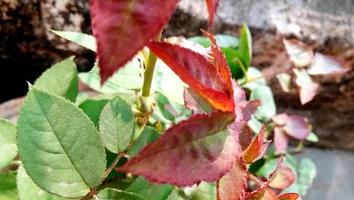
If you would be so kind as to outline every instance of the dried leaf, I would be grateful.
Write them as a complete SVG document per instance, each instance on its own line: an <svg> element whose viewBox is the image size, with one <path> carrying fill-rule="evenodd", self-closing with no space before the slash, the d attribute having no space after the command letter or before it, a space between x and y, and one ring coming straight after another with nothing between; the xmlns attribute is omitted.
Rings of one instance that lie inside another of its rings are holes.
<svg viewBox="0 0 354 200"><path fill-rule="evenodd" d="M215 67L203 56L195 52L177 45L173 45L166 43L150 42L148 46L151 50L173 70L179 77L201 96L207 101L216 109L226 112L232 112L234 109L234 102L230 99L228 94L229 88L225 85L223 80L218 74Z"/></svg>
<svg viewBox="0 0 354 200"><path fill-rule="evenodd" d="M312 75L321 75L338 74L342 74L347 72L348 70L349 72L349 68L345 68L341 63L333 58L324 55L319 53L316 53L313 61L309 67L308 72L308 73Z"/></svg>
<svg viewBox="0 0 354 200"><path fill-rule="evenodd" d="M90 0L91 15L92 21L93 31L97 41L97 54L99 62L101 79L101 83L104 83L114 72L125 64L141 49L142 49L151 38L157 35L162 28L167 22L175 9L178 0L166 0L162 1L158 0L109 0Z"/></svg>
<svg viewBox="0 0 354 200"><path fill-rule="evenodd" d="M204 181L214 181L218 179L231 169L241 151L237 139L231 135L228 131L224 129L233 119L232 113L214 112L209 115L199 114L193 116L187 120L180 123L170 128L156 141L148 145L135 157L131 159L122 167L117 169L119 171L130 172L134 174L143 176L151 181L159 183L167 183L174 184L178 186L187 186Z"/></svg>
<svg viewBox="0 0 354 200"><path fill-rule="evenodd" d="M220 200L243 200L245 196L245 190L247 186L247 178L246 167L244 163L240 160L234 164L233 168L217 182L217 199Z"/></svg>
<svg viewBox="0 0 354 200"><path fill-rule="evenodd" d="M290 167L286 166L284 162L283 161L283 157L278 158L277 167L273 173L271 173L269 177L269 181L268 185L273 188L278 189L285 189L294 183L296 178L294 173L291 169Z"/></svg>

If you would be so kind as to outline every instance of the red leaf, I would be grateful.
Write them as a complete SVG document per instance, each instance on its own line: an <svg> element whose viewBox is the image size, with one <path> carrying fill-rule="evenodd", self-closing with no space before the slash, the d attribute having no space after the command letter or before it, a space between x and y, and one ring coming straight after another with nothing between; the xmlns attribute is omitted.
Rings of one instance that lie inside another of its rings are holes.
<svg viewBox="0 0 354 200"><path fill-rule="evenodd" d="M251 143L253 138L253 134L251 129L247 126L246 126L242 132L239 137L239 141L241 146L242 151L244 151Z"/></svg>
<svg viewBox="0 0 354 200"><path fill-rule="evenodd" d="M203 113L209 113L215 110L205 99L196 93L193 89L189 88L184 90L184 99L185 105L188 109L192 110L194 114Z"/></svg>
<svg viewBox="0 0 354 200"><path fill-rule="evenodd" d="M285 165L283 161L283 157L280 157L277 164L277 167L274 172L270 174L269 178L269 182L268 185L273 188L278 189L285 189L287 188L295 182L295 175L291 169L287 166Z"/></svg>
<svg viewBox="0 0 354 200"><path fill-rule="evenodd" d="M288 147L289 139L289 138L286 134L283 129L279 127L275 127L274 130L274 143L275 149L277 153L281 153L281 154L285 153Z"/></svg>
<svg viewBox="0 0 354 200"><path fill-rule="evenodd" d="M204 181L214 181L218 179L230 170L234 164L241 151L237 140L230 135L228 131L224 129L233 119L232 113L214 112L209 115L199 114L193 116L187 120L180 123L170 128L156 141L148 145L135 157L131 159L122 167L117 171L130 172L134 174L143 176L151 181L159 183L167 183L174 184L178 186L187 186Z"/></svg>
<svg viewBox="0 0 354 200"><path fill-rule="evenodd" d="M220 200L243 200L245 196L245 190L247 186L247 177L246 168L245 164L241 161L237 161L234 165L232 169L217 182L217 199Z"/></svg>
<svg viewBox="0 0 354 200"><path fill-rule="evenodd" d="M206 0L207 5L208 9L209 16L208 27L211 27L212 23L213 23L215 14L219 3L219 0Z"/></svg>
<svg viewBox="0 0 354 200"><path fill-rule="evenodd" d="M247 200L278 200L278 198L275 192L273 192L270 188L266 187L262 187L264 188L261 188L252 192L252 193L247 194L246 199Z"/></svg>
<svg viewBox="0 0 354 200"><path fill-rule="evenodd" d="M313 61L311 65L309 66L308 73L312 75L323 75L338 74L342 74L347 72L348 70L349 72L349 68L345 68L341 63L333 58L324 55L319 53L316 53Z"/></svg>
<svg viewBox="0 0 354 200"><path fill-rule="evenodd" d="M216 109L226 112L232 112L234 109L234 103L227 94L229 90L222 79L218 74L215 68L206 58L199 54L194 52L189 49L184 48L177 45L173 45L166 43L150 42L148 46L151 50L173 70L179 77L201 96L206 100Z"/></svg>
<svg viewBox="0 0 354 200"><path fill-rule="evenodd" d="M286 123L284 127L284 131L289 135L297 139L302 140L306 138L307 138L311 131L310 130L307 122L305 118L301 116L297 115L288 115L288 118Z"/></svg>
<svg viewBox="0 0 354 200"><path fill-rule="evenodd" d="M159 32L167 22L175 9L178 0L94 0L90 0L91 15L94 34L97 40L97 45L98 49L97 53L102 83L118 69L128 62L136 53L146 45L148 41L159 33Z"/></svg>
<svg viewBox="0 0 354 200"><path fill-rule="evenodd" d="M231 75L229 67L224 55L219 47L218 48L217 42L215 38L211 33L204 31L202 32L210 39L211 43L211 48L214 60L214 65L220 75L224 81L229 91L229 95L231 99L232 98L234 94L233 93L233 88L231 79Z"/></svg>
<svg viewBox="0 0 354 200"><path fill-rule="evenodd" d="M246 149L243 153L243 160L248 164L249 164L261 158L264 154L265 153L270 142L265 142L264 129L266 128L263 126L260 132L254 139L251 143Z"/></svg>
<svg viewBox="0 0 354 200"><path fill-rule="evenodd" d="M282 195L281 194L278 198L280 199L278 200L297 200L299 198L299 194L295 193L287 193Z"/></svg>

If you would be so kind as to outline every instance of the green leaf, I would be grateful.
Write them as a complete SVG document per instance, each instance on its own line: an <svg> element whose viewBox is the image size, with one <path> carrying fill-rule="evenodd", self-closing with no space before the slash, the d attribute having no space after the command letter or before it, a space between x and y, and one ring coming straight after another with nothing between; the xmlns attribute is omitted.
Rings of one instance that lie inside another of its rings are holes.
<svg viewBox="0 0 354 200"><path fill-rule="evenodd" d="M251 118L247 123L248 125L254 133L259 133L262 128L263 124L263 123L256 118L255 117L253 114Z"/></svg>
<svg viewBox="0 0 354 200"><path fill-rule="evenodd" d="M230 68L231 74L232 72L232 77L236 79L240 79L240 78L244 77L244 73L240 65L239 61L241 56L240 52L232 48L222 48L222 51L224 54Z"/></svg>
<svg viewBox="0 0 354 200"><path fill-rule="evenodd" d="M243 83L243 87L248 89L252 91L253 90L260 86L266 85L266 81L261 71L254 67L250 67L247 71L247 75L248 79L247 81L246 78L239 80L242 85Z"/></svg>
<svg viewBox="0 0 354 200"><path fill-rule="evenodd" d="M317 170L315 164L308 158L303 158L300 162L297 170L298 174L297 184L299 185L300 193L302 195L306 195L308 189L312 184L317 174Z"/></svg>
<svg viewBox="0 0 354 200"><path fill-rule="evenodd" d="M256 88L251 92L250 98L253 100L258 99L261 101L261 105L260 105L255 113L255 114L257 117L259 119L263 121L267 121L276 114L276 106L275 104L273 95L271 90L268 86L264 85Z"/></svg>
<svg viewBox="0 0 354 200"><path fill-rule="evenodd" d="M312 131L306 139L308 141L316 143L320 141L319 140L318 136L314 133Z"/></svg>
<svg viewBox="0 0 354 200"><path fill-rule="evenodd" d="M159 185L148 182L148 181L141 177L138 177L126 190L127 192L131 192L142 196L147 200L153 199L156 200L165 200L169 195L172 191L172 187L171 185L163 184L159 184Z"/></svg>
<svg viewBox="0 0 354 200"><path fill-rule="evenodd" d="M81 46L96 52L97 47L96 46L96 39L92 36L84 33L67 31L59 31L51 30L51 32L52 32L59 36L75 43Z"/></svg>
<svg viewBox="0 0 354 200"><path fill-rule="evenodd" d="M206 48L210 47L211 43L209 39L205 37L201 36L196 36L188 38L188 40L196 43Z"/></svg>
<svg viewBox="0 0 354 200"><path fill-rule="evenodd" d="M250 66L252 57L252 39L249 28L248 28L247 24L243 24L241 32L240 39L239 50L242 56L241 55L241 60L247 70L249 66Z"/></svg>
<svg viewBox="0 0 354 200"><path fill-rule="evenodd" d="M112 152L117 153L124 151L128 146L132 140L134 135L135 121L134 115L131 110L131 106L120 97L117 97L107 103L103 109L101 114L99 123L100 131L102 137L106 148Z"/></svg>
<svg viewBox="0 0 354 200"><path fill-rule="evenodd" d="M7 167L16 156L17 155L16 136L16 126L10 122L6 120L0 119L0 169L3 168Z"/></svg>
<svg viewBox="0 0 354 200"><path fill-rule="evenodd" d="M143 72L139 62L142 58L136 56L127 64L119 70L110 78L106 81L101 88L101 80L99 74L99 69L96 63L90 72L79 73L79 79L88 86L96 91L106 94L110 94L123 91L130 90L136 90L142 87L143 80L141 75Z"/></svg>
<svg viewBox="0 0 354 200"><path fill-rule="evenodd" d="M75 62L74 63L73 58L69 58L56 64L47 70L35 81L34 86L35 88L61 96L65 97L74 103L78 92L78 74Z"/></svg>
<svg viewBox="0 0 354 200"><path fill-rule="evenodd" d="M224 48L236 48L238 47L240 42L238 38L230 35L221 34L217 34L216 36L215 34L215 38L219 47ZM196 43L206 48L210 47L211 43L209 39L207 37L199 36L196 36L188 38L188 40Z"/></svg>
<svg viewBox="0 0 354 200"><path fill-rule="evenodd" d="M18 199L18 197L16 187L16 176L13 174L0 174L0 199L3 200L13 200Z"/></svg>
<svg viewBox="0 0 354 200"><path fill-rule="evenodd" d="M65 200L65 198L62 198L46 192L37 186L31 179L27 174L25 170L22 166L20 166L17 172L17 185L19 198L22 200L37 200L35 199L42 200Z"/></svg>
<svg viewBox="0 0 354 200"><path fill-rule="evenodd" d="M191 114L191 111L185 108L186 107L182 104L177 103L169 99L161 93L157 93L155 96L156 102L156 110L153 115L156 115L158 119L165 123L176 123L182 119L184 119Z"/></svg>
<svg viewBox="0 0 354 200"><path fill-rule="evenodd" d="M185 193L186 193L190 200L215 200L216 198L216 184L214 183L209 183L203 182L197 186L195 186L191 188L185 189Z"/></svg>
<svg viewBox="0 0 354 200"><path fill-rule="evenodd" d="M105 170L105 152L97 130L94 125L84 113L72 103L62 98L39 90L35 88L31 88L25 100L19 116L17 131L17 142L19 150L19 154L24 167L29 175L37 185L46 191L64 197L73 198L82 197L92 189L101 183L101 178Z"/></svg>
<svg viewBox="0 0 354 200"><path fill-rule="evenodd" d="M83 111L90 119L95 125L97 129L99 126L99 118L102 111L102 110L109 100L110 99L99 98L97 99L89 99L81 103L79 106Z"/></svg>
<svg viewBox="0 0 354 200"><path fill-rule="evenodd" d="M98 195L97 194L98 199L103 200L149 200L144 197L140 195L133 193L112 188L105 188L104 190L100 191Z"/></svg>
<svg viewBox="0 0 354 200"><path fill-rule="evenodd" d="M141 134L135 142L134 144L128 153L130 156L134 156L138 154L141 149L148 144L158 139L160 135L153 127L147 126L146 126Z"/></svg>

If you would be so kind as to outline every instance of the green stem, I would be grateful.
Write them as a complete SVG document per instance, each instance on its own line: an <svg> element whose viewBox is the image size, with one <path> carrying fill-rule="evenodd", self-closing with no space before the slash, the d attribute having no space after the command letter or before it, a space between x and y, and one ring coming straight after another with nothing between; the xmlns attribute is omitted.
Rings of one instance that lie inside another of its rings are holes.
<svg viewBox="0 0 354 200"><path fill-rule="evenodd" d="M147 61L145 62L146 66L144 74L144 79L142 91L142 95L143 97L147 97L150 96L150 90L152 82L154 71L157 59L157 58L151 50L150 49ZM155 39L156 41L160 41L161 37L161 31Z"/></svg>

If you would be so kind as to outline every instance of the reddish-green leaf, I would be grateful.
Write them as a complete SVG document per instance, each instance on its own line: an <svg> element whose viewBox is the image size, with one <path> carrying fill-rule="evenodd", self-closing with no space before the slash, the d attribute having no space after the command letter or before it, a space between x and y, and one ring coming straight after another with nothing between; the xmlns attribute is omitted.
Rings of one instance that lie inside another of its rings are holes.
<svg viewBox="0 0 354 200"><path fill-rule="evenodd" d="M208 25L210 28L212 24L213 23L215 14L219 3L219 0L206 0L209 16L209 20Z"/></svg>
<svg viewBox="0 0 354 200"><path fill-rule="evenodd" d="M278 197L279 199L280 200L297 200L299 198L299 194L295 193L285 193L287 194L283 194Z"/></svg>
<svg viewBox="0 0 354 200"><path fill-rule="evenodd" d="M274 172L270 174L269 178L269 182L268 185L273 188L278 189L285 189L287 188L294 183L296 178L294 173L291 169L291 168L286 165L283 161L283 157L280 157L277 163L277 167Z"/></svg>
<svg viewBox="0 0 354 200"><path fill-rule="evenodd" d="M261 130L251 143L246 149L243 153L243 160L248 164L253 162L261 158L264 154L265 153L270 142L268 140L266 143L265 139L264 132L265 127L263 126Z"/></svg>
<svg viewBox="0 0 354 200"><path fill-rule="evenodd" d="M91 15L92 21L93 31L97 41L97 52L102 83L118 69L130 60L139 50L143 48L150 39L159 33L162 28L167 22L172 14L177 4L177 0L94 0L90 0Z"/></svg>
<svg viewBox="0 0 354 200"><path fill-rule="evenodd" d="M246 200L278 200L278 198L275 192L273 192L270 188L266 187L262 187L264 188L261 188L248 194L245 199Z"/></svg>
<svg viewBox="0 0 354 200"><path fill-rule="evenodd" d="M245 190L247 186L247 178L246 167L242 160L240 160L234 164L233 168L217 182L217 199L220 200L243 200L245 196Z"/></svg>
<svg viewBox="0 0 354 200"><path fill-rule="evenodd" d="M170 128L156 141L148 145L135 157L131 159L122 167L117 169L118 171L129 172L134 174L143 176L151 181L159 183L167 183L174 184L178 186L186 186L205 181L214 181L218 179L231 169L241 151L238 142L225 128L233 119L232 113L214 112L209 115L199 114L193 116L187 120L180 123Z"/></svg>
<svg viewBox="0 0 354 200"><path fill-rule="evenodd" d="M215 67L203 56L189 49L184 48L180 46L166 43L150 42L148 46L151 50L173 70L179 77L201 96L207 101L216 109L227 112L232 112L234 109L234 102L230 99L228 94L229 88L224 84L224 80L220 77Z"/></svg>

